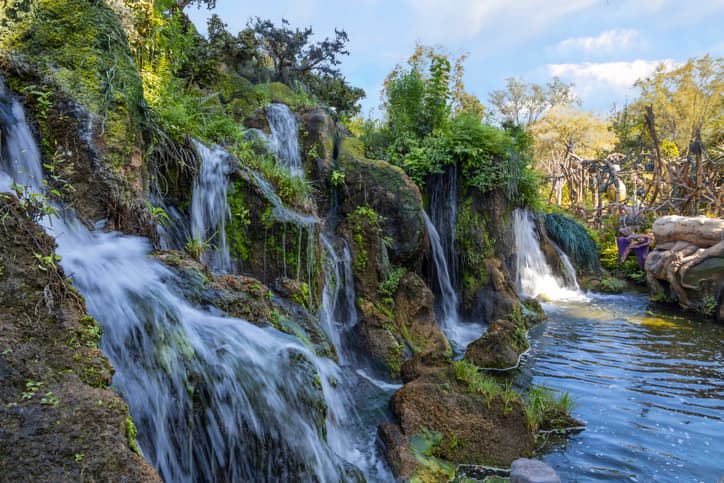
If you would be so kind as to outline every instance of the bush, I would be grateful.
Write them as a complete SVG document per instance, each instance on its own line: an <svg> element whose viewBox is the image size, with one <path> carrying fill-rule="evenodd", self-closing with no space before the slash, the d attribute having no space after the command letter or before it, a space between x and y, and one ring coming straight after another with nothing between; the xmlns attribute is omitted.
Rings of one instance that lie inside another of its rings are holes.
<svg viewBox="0 0 724 483"><path fill-rule="evenodd" d="M569 257L576 267L580 267L585 272L592 273L599 270L598 251L596 243L583 226L576 221L564 215L555 213L546 215L544 224L546 231L551 239L556 242Z"/></svg>

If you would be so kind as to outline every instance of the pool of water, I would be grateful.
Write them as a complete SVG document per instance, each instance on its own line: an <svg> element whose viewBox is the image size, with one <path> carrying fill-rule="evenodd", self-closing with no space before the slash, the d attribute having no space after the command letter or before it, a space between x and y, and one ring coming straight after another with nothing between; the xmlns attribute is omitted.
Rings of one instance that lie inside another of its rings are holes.
<svg viewBox="0 0 724 483"><path fill-rule="evenodd" d="M531 349L518 378L518 384L532 383L571 393L576 402L572 415L586 423L586 430L564 439L550 438L541 458L556 469L564 481L692 481L715 482L724 481L724 326L709 322L693 320L656 313L643 295L627 295L615 296L589 295L586 301L554 302L545 305L548 321L530 332Z"/></svg>

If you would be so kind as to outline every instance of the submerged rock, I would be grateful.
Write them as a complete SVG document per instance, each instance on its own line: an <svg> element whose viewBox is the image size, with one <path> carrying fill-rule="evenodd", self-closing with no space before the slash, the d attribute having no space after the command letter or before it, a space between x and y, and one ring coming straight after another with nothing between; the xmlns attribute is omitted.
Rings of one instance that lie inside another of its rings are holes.
<svg viewBox="0 0 724 483"><path fill-rule="evenodd" d="M553 468L539 460L521 458L514 461L511 466L510 483L560 483L561 481L559 477Z"/></svg>

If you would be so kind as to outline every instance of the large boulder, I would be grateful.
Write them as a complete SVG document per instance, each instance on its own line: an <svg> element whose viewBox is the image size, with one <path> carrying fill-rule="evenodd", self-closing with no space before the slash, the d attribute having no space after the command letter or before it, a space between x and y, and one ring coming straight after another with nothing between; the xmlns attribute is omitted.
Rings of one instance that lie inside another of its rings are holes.
<svg viewBox="0 0 724 483"><path fill-rule="evenodd" d="M645 268L650 295L652 299L676 302L683 308L693 310L724 322L724 220L701 217L692 217L667 216L659 219L653 224L653 231L656 242L655 250L646 257Z"/></svg>
<svg viewBox="0 0 724 483"><path fill-rule="evenodd" d="M472 189L460 203L458 208L456 230L456 250L459 254L461 278L461 313L466 317L490 323L499 318L508 316L514 307L520 304L516 291L511 269L514 258L514 238L506 220L510 219L510 207L502 194L495 191L481 193Z"/></svg>
<svg viewBox="0 0 724 483"><path fill-rule="evenodd" d="M419 189L403 170L384 161L365 159L361 140L349 138L342 139L339 147L338 160L344 175L344 199L342 208L344 213L350 213L360 206L368 206L381 217L380 223L389 254L390 260L393 264L415 267L419 263L425 250L426 234L422 208L422 199Z"/></svg>
<svg viewBox="0 0 724 483"><path fill-rule="evenodd" d="M434 296L432 292L418 275L412 272L407 272L401 279L394 297L394 322L400 332L413 353L425 353L432 352L451 355L451 348L445 336L434 318Z"/></svg>
<svg viewBox="0 0 724 483"><path fill-rule="evenodd" d="M533 448L533 438L521 400L517 397L506 401L501 391L489 400L474 391L469 391L467 386L454 379L454 370L451 366L437 377L420 378L406 384L394 396L392 406L402 432L408 438L419 437L423 434L439 435L430 451L430 455L459 464L473 464L506 466L519 457L529 455Z"/></svg>

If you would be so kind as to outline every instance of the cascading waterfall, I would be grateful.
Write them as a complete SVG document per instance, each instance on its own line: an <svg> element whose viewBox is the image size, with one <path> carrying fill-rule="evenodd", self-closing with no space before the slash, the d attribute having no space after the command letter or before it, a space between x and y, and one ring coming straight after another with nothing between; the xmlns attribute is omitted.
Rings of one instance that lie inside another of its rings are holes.
<svg viewBox="0 0 724 483"><path fill-rule="evenodd" d="M219 146L215 146L210 149L198 141L194 141L195 146L200 158L200 168L194 181L191 205L191 233L194 244L209 245L204 251L203 257L213 271L228 272L231 268L230 256L226 236L226 223L230 216L230 211L227 198L228 178L233 168L228 153Z"/></svg>
<svg viewBox="0 0 724 483"><path fill-rule="evenodd" d="M575 270L566 255L558 249L565 270L564 281L556 276L548 265L542 252L532 216L527 210L517 209L513 213L513 229L516 246L516 286L519 294L530 297L536 297L541 295L550 300L573 299L582 297L576 281Z"/></svg>
<svg viewBox="0 0 724 483"><path fill-rule="evenodd" d="M444 251L439 234L427 213L423 211L425 221L431 245L431 249L441 296L440 306L441 328L457 353L464 351L466 346L471 342L482 335L485 330L481 324L461 321L458 312L458 297L452 285Z"/></svg>
<svg viewBox="0 0 724 483"><path fill-rule="evenodd" d="M0 144L0 191L10 191L14 182L18 185L32 187L36 192L40 191L43 178L39 151L26 120L22 105L11 97L1 77L0 80L0 126L5 141ZM39 160L36 162L27 162L30 160Z"/></svg>
<svg viewBox="0 0 724 483"><path fill-rule="evenodd" d="M89 230L69 214L46 228L56 239L63 267L85 299L89 311L103 327L101 348L115 366L114 384L126 400L138 428L138 443L147 459L158 469L165 481L340 481L358 478L357 466L371 480L392 480L390 474L374 451L374 431L363 431L347 388L360 387L359 379L348 375L329 359L317 357L297 339L270 328L259 328L241 319L227 318L191 306L176 285L176 277L167 267L149 257L150 243L142 238ZM38 150L24 118L21 105L9 98L0 82L0 117L5 141L0 158L0 190L7 190L14 182L27 185L34 193L42 192L42 172Z"/></svg>
<svg viewBox="0 0 724 483"><path fill-rule="evenodd" d="M271 133L270 140L270 147L276 156L278 161L289 168L294 176L303 176L303 172L298 137L298 124L296 116L287 105L279 103L272 103L267 106L266 113Z"/></svg>
<svg viewBox="0 0 724 483"><path fill-rule="evenodd" d="M440 237L443 252L445 256L450 275L451 282L454 286L458 280L458 259L455 249L457 210L457 166L453 164L446 167L445 173L434 177L431 182L429 201L429 215Z"/></svg>
<svg viewBox="0 0 724 483"><path fill-rule="evenodd" d="M334 344L340 364L344 365L349 359L348 350L344 341L346 332L358 322L358 316L356 305L356 297L353 283L351 263L351 254L346 241L342 240L344 257L340 258L330 237L322 234L321 238L325 251L324 269L325 277L325 283L320 311L320 322L323 328Z"/></svg>

